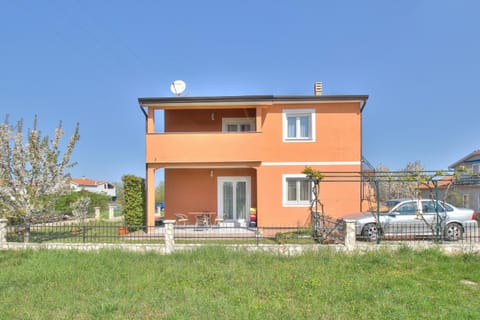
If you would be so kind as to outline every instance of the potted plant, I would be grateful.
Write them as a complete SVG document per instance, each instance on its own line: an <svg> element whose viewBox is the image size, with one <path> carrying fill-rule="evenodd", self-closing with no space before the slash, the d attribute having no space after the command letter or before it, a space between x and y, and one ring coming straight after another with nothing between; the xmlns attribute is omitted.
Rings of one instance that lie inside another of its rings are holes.
<svg viewBox="0 0 480 320"><path fill-rule="evenodd" d="M119 226L118 233L120 236L125 235L129 233L128 227L124 226L121 226L120 228Z"/></svg>

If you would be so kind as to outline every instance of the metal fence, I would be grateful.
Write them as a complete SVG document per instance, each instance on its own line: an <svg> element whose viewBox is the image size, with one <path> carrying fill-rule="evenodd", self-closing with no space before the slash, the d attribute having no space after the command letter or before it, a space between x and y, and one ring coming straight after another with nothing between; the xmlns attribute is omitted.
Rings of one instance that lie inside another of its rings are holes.
<svg viewBox="0 0 480 320"><path fill-rule="evenodd" d="M41 224L28 226L22 225L9 226L7 230L6 240L9 242L21 242L42 243L46 242L67 243L100 243L151 242L161 243L165 240L154 232L146 232L148 227L129 227L125 226L120 223L111 223L93 222L82 224L75 224L61 222L57 223Z"/></svg>
<svg viewBox="0 0 480 320"><path fill-rule="evenodd" d="M138 226L127 226L119 222L92 221L83 224L68 222L60 222L36 224L28 226L21 224L7 226L6 242L20 242L43 243L47 242L66 243L164 243L166 229L164 225L154 227ZM344 236L339 230L332 232L325 229L321 232L329 238L313 234L312 227L288 226L248 227L238 226L224 226L214 225L206 226L184 225L174 225L174 238L176 242L181 243L276 243L280 244L287 243L305 244L322 243L343 243Z"/></svg>
<svg viewBox="0 0 480 320"><path fill-rule="evenodd" d="M346 236L344 226L337 223L330 225L326 225L314 232L313 227L285 226L241 227L211 225L213 226L174 225L174 240L178 243L207 243L226 244L235 243L266 244L343 244ZM28 228L24 225L7 225L6 240L10 242L20 242L43 243L47 242L58 243L164 243L166 230L165 226L148 227L144 226L126 226L119 222L92 221L82 224L67 222L58 222L32 225ZM480 231L477 225L461 226L453 240L448 234L446 227L438 228L428 225L398 224L386 226L380 224L377 228L366 230L365 227L357 224L355 233L358 241L374 243L387 243L393 241L428 241L436 243L480 243Z"/></svg>
<svg viewBox="0 0 480 320"><path fill-rule="evenodd" d="M480 243L480 232L479 227L475 224L471 224L465 225L455 224L455 226L430 224L422 223L397 223L388 225L384 224L372 225L364 226L356 223L356 236L357 240L369 242L408 241L430 241L438 243Z"/></svg>
<svg viewBox="0 0 480 320"><path fill-rule="evenodd" d="M229 243L235 242L238 243L277 243L281 244L286 243L295 243L299 244L306 243L315 243L316 241L312 233L312 228L308 227L288 226L249 227L221 226L214 225L205 227L189 226L175 226L175 240L180 242L203 241L211 241Z"/></svg>

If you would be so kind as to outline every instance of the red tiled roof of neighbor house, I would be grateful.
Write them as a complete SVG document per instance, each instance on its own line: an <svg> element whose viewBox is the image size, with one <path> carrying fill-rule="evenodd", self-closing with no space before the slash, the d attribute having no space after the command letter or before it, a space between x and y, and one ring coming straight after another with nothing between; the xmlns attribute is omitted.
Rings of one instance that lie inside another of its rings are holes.
<svg viewBox="0 0 480 320"><path fill-rule="evenodd" d="M106 183L105 181L89 179L87 178L73 178L72 177L71 182L77 185L96 186Z"/></svg>
<svg viewBox="0 0 480 320"><path fill-rule="evenodd" d="M442 179L437 180L438 186L439 187L443 187L448 185L452 183L453 179L453 176L444 176L440 178ZM420 189L428 189L427 185L422 184L421 186L420 184ZM430 181L429 184L429 186L433 187L434 185L432 181Z"/></svg>

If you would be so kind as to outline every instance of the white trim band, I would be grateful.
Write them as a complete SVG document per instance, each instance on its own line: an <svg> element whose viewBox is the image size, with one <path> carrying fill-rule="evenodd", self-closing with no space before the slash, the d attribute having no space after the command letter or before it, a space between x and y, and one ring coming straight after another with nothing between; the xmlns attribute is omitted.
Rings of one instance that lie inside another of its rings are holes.
<svg viewBox="0 0 480 320"><path fill-rule="evenodd" d="M308 165L323 166L328 166L335 165L333 166L352 165L361 165L361 161L339 161L337 162L262 162L261 165L264 166L304 166Z"/></svg>

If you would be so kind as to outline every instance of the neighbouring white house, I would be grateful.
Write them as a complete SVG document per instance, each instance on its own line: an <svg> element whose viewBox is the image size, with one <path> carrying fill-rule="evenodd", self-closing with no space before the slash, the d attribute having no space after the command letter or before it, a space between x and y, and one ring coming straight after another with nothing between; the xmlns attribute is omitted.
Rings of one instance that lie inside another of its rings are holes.
<svg viewBox="0 0 480 320"><path fill-rule="evenodd" d="M113 200L116 196L116 189L114 185L104 181L98 180L94 180L83 177L81 178L72 178L70 184L73 191L79 191L84 190L95 193L109 195Z"/></svg>
<svg viewBox="0 0 480 320"><path fill-rule="evenodd" d="M439 199L444 199L456 206L469 208L477 212L480 212L480 150L474 150L474 151L450 165L448 168L456 172L455 178L452 176L446 176L438 181L438 190L435 190L438 194ZM423 187L422 196L427 197L431 196L430 191ZM445 194L447 191L447 196L445 199Z"/></svg>
<svg viewBox="0 0 480 320"><path fill-rule="evenodd" d="M458 193L462 198L462 206L470 208L480 213L480 150L474 150L474 151L450 165L449 169L458 171L460 175L456 180L454 184L454 191Z"/></svg>

